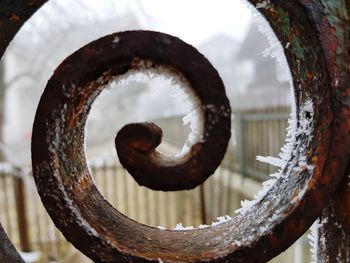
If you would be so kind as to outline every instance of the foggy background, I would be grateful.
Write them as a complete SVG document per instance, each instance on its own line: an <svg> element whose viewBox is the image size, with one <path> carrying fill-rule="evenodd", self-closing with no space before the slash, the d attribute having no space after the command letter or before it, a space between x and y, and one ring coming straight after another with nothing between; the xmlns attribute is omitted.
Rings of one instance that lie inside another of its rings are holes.
<svg viewBox="0 0 350 263"><path fill-rule="evenodd" d="M83 1L60 0L50 2L40 9L20 31L6 52L1 67L0 82L2 94L0 96L2 110L0 142L4 160L19 165L31 163L29 150L33 120L39 99L47 82L54 70L68 55L89 42L110 33L127 30L142 29L159 31L174 35L194 46L207 57L222 77L233 111L285 106L290 104L290 98L287 69L269 57L261 55L270 46L265 36L258 31L259 22L253 17L247 7L239 1L223 0L219 2L211 1L201 1L200 5L195 1L148 1L144 0L132 1L95 0ZM129 122L159 119L172 116L181 117L187 113L186 103L169 94L169 90L174 88L164 84L164 79L157 78L146 81L129 80L127 87L114 88L95 105L89 117L88 134L88 154L92 159L95 155L112 154L114 137L119 128ZM167 131L164 129L164 137L167 138Z"/></svg>

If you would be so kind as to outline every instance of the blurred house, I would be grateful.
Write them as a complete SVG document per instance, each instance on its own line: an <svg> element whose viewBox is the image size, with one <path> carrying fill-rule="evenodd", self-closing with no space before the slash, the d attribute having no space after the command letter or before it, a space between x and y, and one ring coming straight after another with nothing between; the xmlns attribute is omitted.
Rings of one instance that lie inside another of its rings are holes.
<svg viewBox="0 0 350 263"><path fill-rule="evenodd" d="M6 87L6 111L3 141L6 146L6 155L9 160L18 164L30 164L30 158L29 151L32 125L37 105L46 83L59 63L71 53L91 41L109 33L132 29L149 28L153 22L151 17L143 16L136 12L127 12L101 19L95 18L88 8L78 22L74 22L67 19L59 19L63 12L58 5L53 5L50 11L43 12L38 16L33 18L31 23L24 26L7 51L4 60L5 65L4 80ZM285 76L287 70L279 68L274 59L262 56L262 50L269 47L266 37L258 31L256 25L252 23L243 41L236 40L223 33L210 37L204 42L198 45L198 50L204 54L218 71L223 80L233 111L245 111L255 109L263 109L274 107L288 107L290 103L289 85ZM164 80L157 78L153 81L140 81L130 80L125 88L118 87L117 91L111 90L93 109L88 121L88 144L105 146L107 140L111 149L113 144L115 132L125 124L131 121L138 121L162 119L172 117L179 117L178 126L182 123L181 118L188 111L189 107L179 99L173 99L178 95L169 96L169 89L165 88Z"/></svg>
<svg viewBox="0 0 350 263"><path fill-rule="evenodd" d="M233 111L262 110L277 108L289 108L291 104L292 100L289 81L289 70L287 65L281 63L267 55L263 55L263 50L267 50L271 47L265 35L258 31L256 23L252 23L240 48L235 59L238 67L247 63L252 64L252 71L249 77L249 81L242 92L230 98Z"/></svg>

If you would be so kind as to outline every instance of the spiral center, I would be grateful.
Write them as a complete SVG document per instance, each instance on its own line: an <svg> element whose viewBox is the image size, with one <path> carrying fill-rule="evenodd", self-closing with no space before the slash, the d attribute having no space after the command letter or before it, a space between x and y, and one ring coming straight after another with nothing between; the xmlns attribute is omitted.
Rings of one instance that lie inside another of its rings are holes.
<svg viewBox="0 0 350 263"><path fill-rule="evenodd" d="M191 90L190 85L183 76L178 73L176 74L161 66L156 68L151 69L144 66L137 70L133 70L119 77L112 80L105 88L93 104L88 119L86 131L87 159L93 162L97 159L102 158L109 158L115 154L113 140L116 133L127 123L149 121L154 122L160 126L163 130L163 139L157 150L171 157L179 158L187 153L192 145L200 141L202 137L203 129L203 119L200 109L200 103ZM116 116L115 112L120 112Z"/></svg>

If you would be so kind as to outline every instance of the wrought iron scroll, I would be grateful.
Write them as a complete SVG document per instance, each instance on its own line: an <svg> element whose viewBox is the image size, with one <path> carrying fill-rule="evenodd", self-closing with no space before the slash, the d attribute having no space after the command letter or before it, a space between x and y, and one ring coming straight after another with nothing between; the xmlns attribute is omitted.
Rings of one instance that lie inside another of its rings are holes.
<svg viewBox="0 0 350 263"><path fill-rule="evenodd" d="M92 181L86 166L82 144L85 112L90 107L84 102L91 102L107 79L130 68L130 62L126 63L124 69L105 62L106 57L97 55L104 52L102 47L111 48L111 37L104 38L83 48L66 60L57 70L55 76L51 79L40 103L35 122L32 149L34 173L39 192L45 206L56 225L73 245L96 262L265 262L282 252L307 230L317 217L327 218L317 231L327 237L326 241L319 239L318 262L350 262L349 249L350 230L349 225L349 179L347 170L350 148L350 111L349 107L350 71L350 30L349 26L350 5L347 0L310 0L273 1L251 0L252 4L265 16L282 44L292 73L296 101L297 131L292 144L292 153L280 177L264 197L247 211L222 224L212 227L187 231L162 230L142 225L122 215L107 203L99 193ZM5 1L0 1L0 51L1 57L9 42L29 16L46 1ZM69 67L79 68L78 61L85 61L92 71L94 65L104 65L88 77L83 70L76 72L84 78L61 84L60 80L70 80ZM160 64L165 63L161 46L174 38L159 37L160 46L150 53L158 58L154 61ZM2 260L14 253L14 249L6 246L7 241L0 243ZM207 175L190 186L171 184L159 187L168 190L193 187ZM72 90L80 92L78 97L68 98ZM66 138L68 127L72 130L70 138ZM4 231L0 231L2 240L6 239ZM120 35L119 42L123 42L124 35ZM152 126L144 129L159 129ZM148 51L146 46L140 52ZM88 61L92 57L97 61ZM13 262L22 262L15 258ZM61 127L63 121L67 126ZM45 110L52 113L46 115ZM156 183L152 188L158 188Z"/></svg>

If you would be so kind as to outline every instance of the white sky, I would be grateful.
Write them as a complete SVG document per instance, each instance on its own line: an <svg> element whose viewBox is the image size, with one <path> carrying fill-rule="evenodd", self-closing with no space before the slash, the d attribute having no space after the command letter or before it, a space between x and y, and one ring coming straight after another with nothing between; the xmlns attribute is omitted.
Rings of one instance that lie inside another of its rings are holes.
<svg viewBox="0 0 350 263"><path fill-rule="evenodd" d="M135 7L142 6L144 10L152 19L154 29L180 37L183 40L192 44L197 44L209 37L220 33L224 33L239 41L242 40L249 24L252 15L245 3L240 0L131 0L115 0L115 8L122 12L123 10L130 9L135 10ZM98 0L86 0L85 3L95 9L104 9L103 5L104 1Z"/></svg>
<svg viewBox="0 0 350 263"><path fill-rule="evenodd" d="M230 35L237 40L243 37L248 23L251 16L250 12L247 7L238 0L179 0L175 1L153 0L142 0L146 11L152 14L162 22L159 25L159 29L169 30L173 34L180 36L186 41L193 43L197 43L210 35L214 35L219 32L223 32Z"/></svg>

